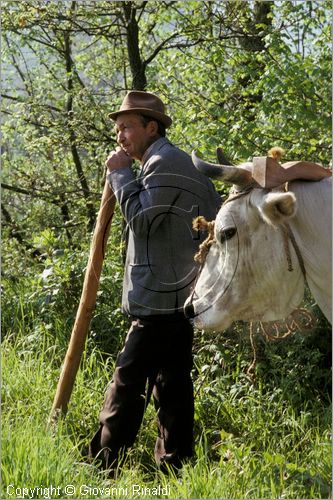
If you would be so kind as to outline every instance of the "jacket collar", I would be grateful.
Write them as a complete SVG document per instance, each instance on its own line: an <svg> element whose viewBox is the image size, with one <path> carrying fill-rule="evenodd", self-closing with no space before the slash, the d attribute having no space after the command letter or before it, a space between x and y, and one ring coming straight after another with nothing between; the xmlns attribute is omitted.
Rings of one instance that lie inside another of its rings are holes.
<svg viewBox="0 0 333 500"><path fill-rule="evenodd" d="M158 139L148 147L143 156L141 162L141 167L143 167L150 157L157 153L165 144L170 144L169 140L165 137L161 137Z"/></svg>

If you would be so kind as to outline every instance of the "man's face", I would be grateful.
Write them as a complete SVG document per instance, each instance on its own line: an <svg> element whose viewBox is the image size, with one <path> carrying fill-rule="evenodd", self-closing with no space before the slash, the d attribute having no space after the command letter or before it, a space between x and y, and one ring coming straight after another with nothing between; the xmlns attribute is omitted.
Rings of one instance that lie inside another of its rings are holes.
<svg viewBox="0 0 333 500"><path fill-rule="evenodd" d="M115 129L117 134L117 142L128 155L129 156L134 159L141 160L145 151L156 138L156 122L152 121L145 126L143 124L139 115L132 113L134 114L122 114L117 117Z"/></svg>

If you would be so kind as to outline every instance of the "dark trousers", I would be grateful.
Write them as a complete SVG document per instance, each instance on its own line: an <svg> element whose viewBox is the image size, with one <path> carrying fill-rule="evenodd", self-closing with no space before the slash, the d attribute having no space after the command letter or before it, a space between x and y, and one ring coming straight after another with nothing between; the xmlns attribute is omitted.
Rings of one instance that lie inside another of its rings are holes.
<svg viewBox="0 0 333 500"><path fill-rule="evenodd" d="M180 468L182 460L193 455L193 428L194 412L193 387L191 378L193 329L190 323L181 315L169 315L161 317L151 317L133 320L122 351L118 355L115 371L110 385L107 390L103 407L100 416L100 427L90 443L90 456L100 458L104 469L116 466L121 455L134 443L152 390L158 419L158 436L155 447L155 458L158 466L166 462Z"/></svg>

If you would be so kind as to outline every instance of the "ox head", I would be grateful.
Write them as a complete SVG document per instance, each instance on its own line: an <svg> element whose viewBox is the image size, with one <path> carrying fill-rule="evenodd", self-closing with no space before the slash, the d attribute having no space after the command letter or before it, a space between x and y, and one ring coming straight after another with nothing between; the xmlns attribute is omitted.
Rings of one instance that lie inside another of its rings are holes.
<svg viewBox="0 0 333 500"><path fill-rule="evenodd" d="M302 299L304 291L304 279L293 248L290 249L294 270L289 272L282 228L287 221L295 216L297 207L295 194L288 192L271 192L260 187L260 175L255 179L253 175L253 164L246 163L237 167L230 165L219 165L205 162L192 153L192 159L199 170L212 178L236 185L237 194L221 207L215 222L214 237L192 294L185 304L185 313L194 319L195 326L208 329L223 330L236 320L253 321L270 321L285 318L298 306ZM288 179L283 179L278 175L274 182L277 186L290 179L290 170L287 175ZM266 162L265 170L273 163Z"/></svg>
<svg viewBox="0 0 333 500"><path fill-rule="evenodd" d="M194 318L195 327L208 329L223 330L236 320L253 321L270 321L287 317L299 304L304 294L304 280L293 249L290 249L295 270L289 272L281 227L286 221L294 216L296 211L296 199L294 193L268 193L261 189L254 190L223 205L216 218L214 230L214 240L210 247L192 295L185 304L185 312Z"/></svg>

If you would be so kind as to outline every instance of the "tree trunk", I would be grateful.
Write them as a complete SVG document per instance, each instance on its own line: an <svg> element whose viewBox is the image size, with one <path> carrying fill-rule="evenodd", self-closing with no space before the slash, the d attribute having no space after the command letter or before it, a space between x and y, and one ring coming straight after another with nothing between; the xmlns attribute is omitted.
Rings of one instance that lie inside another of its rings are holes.
<svg viewBox="0 0 333 500"><path fill-rule="evenodd" d="M81 161L77 148L76 142L76 135L72 125L73 101L73 93L74 89L73 78L73 64L71 54L71 48L69 32L66 32L64 36L65 46L66 74L67 72L67 87L68 95L66 104L67 118L67 124L69 129L70 139L70 145L72 156L82 190L83 195L85 199L88 219L88 226L90 231L92 230L95 220L95 212L91 199L90 192L86 177L85 177Z"/></svg>
<svg viewBox="0 0 333 500"><path fill-rule="evenodd" d="M139 90L146 90L147 82L145 71L146 71L146 65L142 60L139 48L139 29L138 22L136 18L136 8L132 2L124 2L123 9L126 21L127 41L127 47L128 55L132 76L132 89Z"/></svg>

